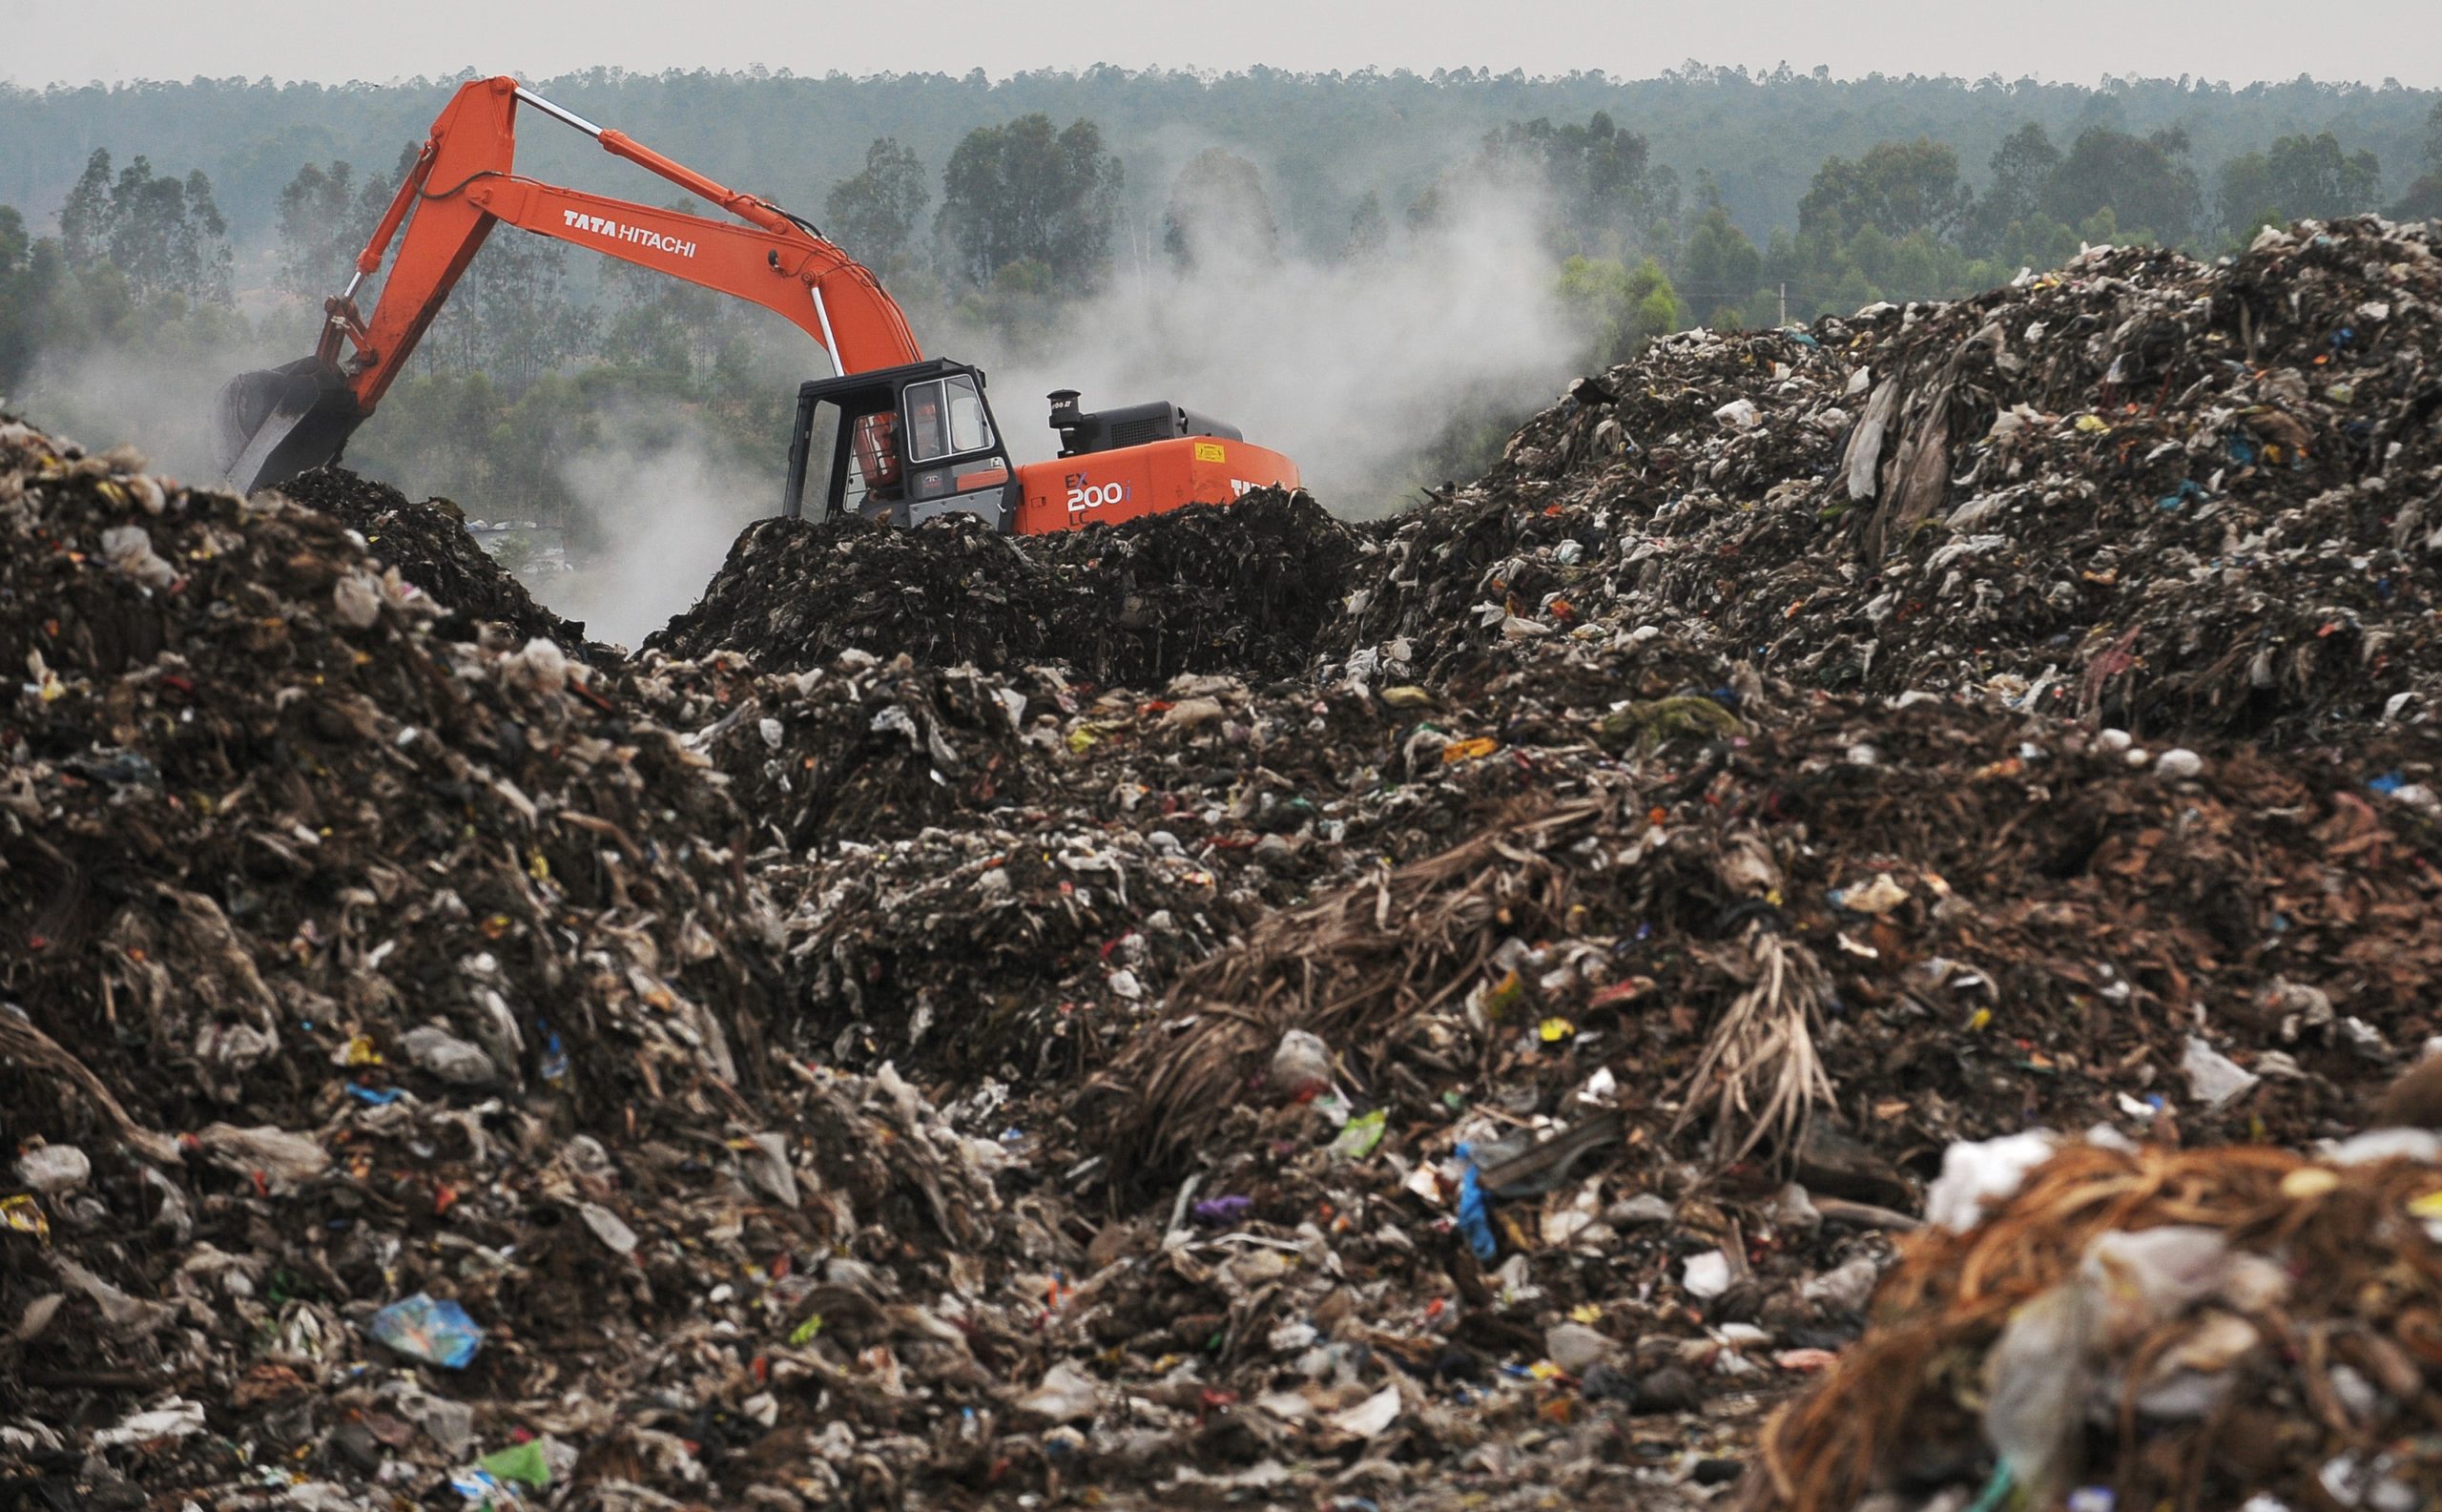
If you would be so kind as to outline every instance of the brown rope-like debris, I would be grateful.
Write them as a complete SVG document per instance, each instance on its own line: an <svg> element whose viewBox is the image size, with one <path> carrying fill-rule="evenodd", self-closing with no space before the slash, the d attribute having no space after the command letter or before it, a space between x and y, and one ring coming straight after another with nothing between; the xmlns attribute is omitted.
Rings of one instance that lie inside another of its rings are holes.
<svg viewBox="0 0 2442 1512"><path fill-rule="evenodd" d="M2307 1336L2331 1324L2403 1338L2442 1307L2442 1251L2406 1210L2442 1186L2432 1168L2404 1160L2332 1170L2329 1188L2317 1181L2285 1191L2284 1179L2312 1163L2287 1151L2243 1147L2183 1151L2153 1148L2128 1154L2081 1144L2066 1149L2031 1175L2023 1191L1982 1225L1964 1234L1931 1229L1910 1240L1875 1299L1873 1326L1810 1392L1775 1415L1761 1437L1759 1463L1737 1498L1741 1512L1847 1512L1939 1414L1964 1412L1946 1385L1963 1369L1971 1379L2017 1309L2075 1275L2090 1244L2104 1232L2187 1223L2221 1230L2233 1248L2278 1253L2294 1282L2281 1315L2251 1318L2268 1334L2264 1355L2273 1367L2305 1357ZM2195 1488L2144 1482L2147 1465L2209 1464L2201 1440L2181 1449L2124 1450L2114 1476L2125 1498L2190 1500ZM2156 1430L2203 1435L2211 1419ZM2142 1363L2134 1357L2116 1362L2135 1380Z"/></svg>

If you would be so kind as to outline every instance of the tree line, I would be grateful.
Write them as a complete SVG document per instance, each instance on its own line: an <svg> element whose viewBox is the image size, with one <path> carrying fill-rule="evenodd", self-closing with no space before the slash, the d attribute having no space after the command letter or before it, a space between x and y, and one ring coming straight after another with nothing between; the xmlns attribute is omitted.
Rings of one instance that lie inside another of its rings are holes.
<svg viewBox="0 0 2442 1512"><path fill-rule="evenodd" d="M1583 72L1546 79L1483 70L1307 74L1262 68L1218 76L1102 67L997 78L915 74L861 78L696 71L646 75L598 69L528 81L547 95L726 180L813 215L829 186L857 173L874 137L899 140L938 172L970 128L1041 114L1060 123L1090 118L1128 161L1127 216L1142 229L1157 222L1173 174L1206 145L1221 145L1261 165L1285 245L1308 257L1329 254L1359 200L1376 192L1393 220L1455 158L1510 121L1586 122L1598 111L1632 128L1688 182L1708 174L1729 217L1761 244L1773 225L1795 225L1796 206L1827 155L1855 160L1878 141L1925 135L1955 147L1973 173L2023 123L2038 122L2063 146L2095 124L2141 137L2170 127L2185 132L2208 188L2222 164L2285 135L2331 134L2387 165L2386 200L2407 188L2432 92L2301 78L2235 88L2193 78L2108 78L2096 85L1875 74L1840 80L1824 72L1689 66L1634 80ZM460 77L383 85L212 80L0 91L0 201L47 212L60 201L96 145L210 174L241 246L268 232L278 192L303 163L341 158L370 170L429 122ZM582 136L535 121L521 134L521 162L539 176L611 190L619 168Z"/></svg>

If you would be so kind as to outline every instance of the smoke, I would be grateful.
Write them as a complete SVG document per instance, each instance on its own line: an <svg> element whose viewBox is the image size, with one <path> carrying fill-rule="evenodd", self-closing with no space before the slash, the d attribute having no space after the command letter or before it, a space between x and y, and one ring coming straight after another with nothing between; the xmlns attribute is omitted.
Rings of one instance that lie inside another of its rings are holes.
<svg viewBox="0 0 2442 1512"><path fill-rule="evenodd" d="M1204 256L1183 270L1157 253L1153 265L1121 273L1107 292L1064 313L1050 335L1020 347L979 329L927 346L956 356L977 353L989 371L996 412L1021 463L1053 456L1057 437L1026 409L1053 388L1079 388L1086 409L1165 399L1237 425L1250 441L1289 455L1324 504L1346 516L1382 514L1420 482L1425 452L1460 417L1511 414L1547 403L1569 375L1583 342L1561 309L1549 250L1539 242L1542 207L1528 190L1488 184L1450 197L1438 226L1397 237L1375 254L1327 262L1301 257Z"/></svg>
<svg viewBox="0 0 2442 1512"><path fill-rule="evenodd" d="M8 404L53 432L98 450L122 443L134 444L161 471L193 483L217 483L219 471L215 416L217 395L225 382L241 370L265 365L265 354L249 342L234 341L182 342L171 350L108 347L39 353L21 392L8 396Z"/></svg>
<svg viewBox="0 0 2442 1512"><path fill-rule="evenodd" d="M559 473L586 519L592 543L572 548L569 571L530 580L535 595L555 611L586 624L589 636L631 648L695 602L739 532L757 518L774 513L780 489L778 480L719 459L717 449L700 430L670 425L665 416L650 445L616 443L580 452L561 466ZM606 430L648 429L610 424Z"/></svg>

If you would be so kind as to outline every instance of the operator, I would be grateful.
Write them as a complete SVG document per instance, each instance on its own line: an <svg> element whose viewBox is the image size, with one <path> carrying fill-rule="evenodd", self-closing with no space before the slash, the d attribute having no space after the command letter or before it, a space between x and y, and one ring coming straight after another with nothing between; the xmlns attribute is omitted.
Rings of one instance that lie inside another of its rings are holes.
<svg viewBox="0 0 2442 1512"><path fill-rule="evenodd" d="M885 410L865 415L857 421L856 458L867 485L867 494L859 509L869 519L885 520L903 494L896 412Z"/></svg>

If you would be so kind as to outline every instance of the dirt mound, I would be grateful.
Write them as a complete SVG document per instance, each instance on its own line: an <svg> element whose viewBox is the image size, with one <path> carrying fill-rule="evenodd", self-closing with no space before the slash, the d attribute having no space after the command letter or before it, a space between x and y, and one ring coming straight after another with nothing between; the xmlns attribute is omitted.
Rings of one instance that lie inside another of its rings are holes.
<svg viewBox="0 0 2442 1512"><path fill-rule="evenodd" d="M2065 269L1957 303L1881 309L1797 333L1677 336L1524 427L1493 475L1397 528L1340 642L1416 668L1508 640L1666 626L1814 688L1989 697L2176 739L2212 732L2294 744L2327 738L2346 724L2423 716L2437 690L2432 497L2442 478L2442 375L2432 368L2442 272L2427 230L2359 220L2267 234L2232 265L2206 267L2161 251L2098 249Z"/></svg>
<svg viewBox="0 0 2442 1512"><path fill-rule="evenodd" d="M412 503L397 488L335 466L308 471L279 487L286 496L334 517L364 537L372 553L448 610L472 620L500 623L516 640L548 637L571 652L584 653L589 647L583 624L568 621L536 603L524 584L494 561L465 528L458 507L442 499Z"/></svg>
<svg viewBox="0 0 2442 1512"><path fill-rule="evenodd" d="M1293 675L1308 664L1322 628L1337 613L1341 588L1359 551L1358 538L1307 496L1267 489L1223 508L1198 507L1121 525L1022 539L997 535L964 516L901 531L852 519L817 525L775 519L749 528L698 604L645 644L682 659L734 650L772 673L822 667L845 650L1004 673L1038 663L1062 663L1092 682L1158 688L1181 672L1229 671L1263 679Z"/></svg>

